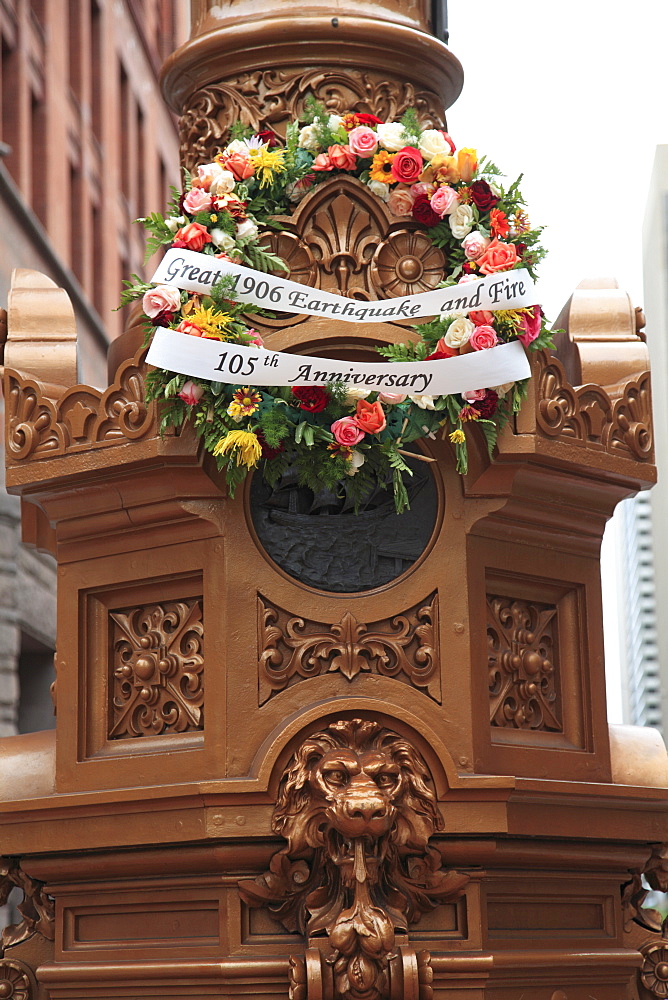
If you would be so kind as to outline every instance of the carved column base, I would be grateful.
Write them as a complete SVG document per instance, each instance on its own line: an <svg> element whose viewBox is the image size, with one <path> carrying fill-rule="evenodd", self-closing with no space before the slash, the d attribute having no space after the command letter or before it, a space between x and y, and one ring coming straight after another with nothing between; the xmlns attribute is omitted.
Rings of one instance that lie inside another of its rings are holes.
<svg viewBox="0 0 668 1000"><path fill-rule="evenodd" d="M430 961L431 957L428 951L417 952L409 945L400 945L393 954L378 962L380 977L367 989L364 984L359 991L350 992L346 997L371 996L385 1000L433 1000L433 972ZM290 1000L335 1000L334 965L335 957L327 957L317 947L309 947L302 956L290 955L289 992Z"/></svg>

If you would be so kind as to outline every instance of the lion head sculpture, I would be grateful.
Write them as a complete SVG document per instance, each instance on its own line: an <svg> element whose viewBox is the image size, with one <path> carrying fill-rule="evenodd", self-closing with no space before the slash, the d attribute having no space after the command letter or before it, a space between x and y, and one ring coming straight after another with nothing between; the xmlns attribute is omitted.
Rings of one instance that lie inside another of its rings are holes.
<svg viewBox="0 0 668 1000"><path fill-rule="evenodd" d="M282 779L273 818L273 829L288 841L288 852L293 858L307 857L312 850L331 846L333 840L351 841L359 837L394 844L401 853L424 852L430 835L443 827L428 769L415 749L403 738L375 722L355 719L336 722L306 740L295 754Z"/></svg>
<svg viewBox="0 0 668 1000"><path fill-rule="evenodd" d="M386 995L389 963L398 931L403 934L426 911L461 894L469 876L442 869L440 853L428 843L430 836L443 828L430 773L423 759L409 741L374 721L355 719L335 722L303 741L282 776L272 824L274 832L286 838L287 846L272 857L270 870L253 882L239 883L240 896L251 906L267 906L287 929L305 932L321 951L327 944L329 969L333 969L335 996L350 1000L378 1000Z"/></svg>

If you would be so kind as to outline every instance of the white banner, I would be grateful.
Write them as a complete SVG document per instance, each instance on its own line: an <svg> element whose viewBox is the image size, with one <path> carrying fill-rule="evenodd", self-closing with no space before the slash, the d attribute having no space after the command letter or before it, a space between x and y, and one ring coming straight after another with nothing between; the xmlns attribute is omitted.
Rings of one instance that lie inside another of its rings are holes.
<svg viewBox="0 0 668 1000"><path fill-rule="evenodd" d="M478 280L409 296L370 301L352 299L317 289L206 254L175 248L168 250L151 280L155 283L165 283L190 291L207 293L223 275L235 275L235 296L238 301L257 305L272 310L289 313L332 316L349 322L381 323L404 319L412 320L454 312L509 309L535 305L536 299L533 281L527 269L518 269L488 276Z"/></svg>
<svg viewBox="0 0 668 1000"><path fill-rule="evenodd" d="M332 381L340 381L359 389L434 395L455 394L470 390L483 389L529 377L530 367L522 344L518 341L441 360L401 363L361 363L304 356L230 344L215 340L195 337L165 328L157 328L147 358L148 363L159 368L201 379L237 385L268 386L297 386L322 385Z"/></svg>

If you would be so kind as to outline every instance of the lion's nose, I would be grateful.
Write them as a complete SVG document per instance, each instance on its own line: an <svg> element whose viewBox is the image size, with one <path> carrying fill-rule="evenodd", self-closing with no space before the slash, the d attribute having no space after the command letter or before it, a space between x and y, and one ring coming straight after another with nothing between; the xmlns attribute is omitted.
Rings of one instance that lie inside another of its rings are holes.
<svg viewBox="0 0 668 1000"><path fill-rule="evenodd" d="M384 819L388 814L388 807L386 803L377 801L358 801L353 800L345 803L345 809L350 818L362 820L366 822L376 819Z"/></svg>

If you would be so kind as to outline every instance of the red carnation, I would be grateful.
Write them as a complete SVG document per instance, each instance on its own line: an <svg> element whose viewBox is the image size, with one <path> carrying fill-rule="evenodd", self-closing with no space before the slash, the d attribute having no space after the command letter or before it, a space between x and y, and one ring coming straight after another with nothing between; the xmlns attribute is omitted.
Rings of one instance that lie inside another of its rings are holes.
<svg viewBox="0 0 668 1000"><path fill-rule="evenodd" d="M327 406L329 402L329 394L324 386L297 386L292 388L292 392L294 396L299 402L299 406L302 410L313 413L318 413L323 411Z"/></svg>
<svg viewBox="0 0 668 1000"><path fill-rule="evenodd" d="M493 389L487 389L485 397L481 400L473 401L471 405L476 409L480 417L484 419L488 419L495 414L498 407L498 395Z"/></svg>
<svg viewBox="0 0 668 1000"><path fill-rule="evenodd" d="M284 442L281 442L278 448L273 448L268 445L261 429L257 429L256 434L262 450L262 457L269 461L273 460L279 454L285 450L285 446Z"/></svg>
<svg viewBox="0 0 668 1000"><path fill-rule="evenodd" d="M152 324L157 327L166 327L174 320L174 313L166 310L151 318Z"/></svg>
<svg viewBox="0 0 668 1000"><path fill-rule="evenodd" d="M498 204L499 198L495 196L491 188L487 182L483 180L479 180L473 182L470 186L471 199L479 210L485 212L489 210Z"/></svg>
<svg viewBox="0 0 668 1000"><path fill-rule="evenodd" d="M442 221L440 216L432 209L429 200L426 195L420 195L415 201L412 208L412 214L415 219L422 224L428 227L434 227Z"/></svg>

